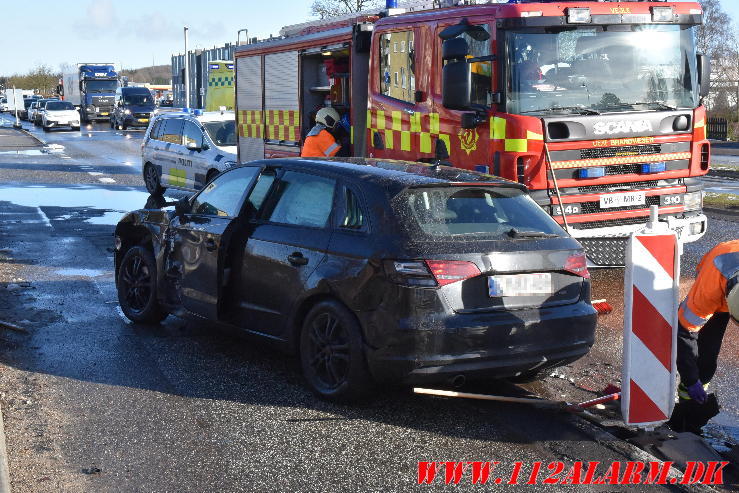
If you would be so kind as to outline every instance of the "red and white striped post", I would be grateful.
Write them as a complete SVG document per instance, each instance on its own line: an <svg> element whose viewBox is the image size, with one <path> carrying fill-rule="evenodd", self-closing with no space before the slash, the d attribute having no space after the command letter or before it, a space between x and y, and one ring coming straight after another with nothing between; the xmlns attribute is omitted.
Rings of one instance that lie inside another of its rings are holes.
<svg viewBox="0 0 739 493"><path fill-rule="evenodd" d="M676 235L663 223L657 221L658 207L652 206L650 222L645 230L631 235L626 248L623 369L622 390L622 412L625 424L650 429L669 420L674 406L677 373L676 368L677 315L679 294L680 246Z"/></svg>

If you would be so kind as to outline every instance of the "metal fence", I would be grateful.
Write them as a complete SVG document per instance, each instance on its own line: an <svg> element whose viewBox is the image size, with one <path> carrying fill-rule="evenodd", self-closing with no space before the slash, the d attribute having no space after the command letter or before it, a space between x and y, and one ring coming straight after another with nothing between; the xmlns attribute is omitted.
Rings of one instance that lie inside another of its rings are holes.
<svg viewBox="0 0 739 493"><path fill-rule="evenodd" d="M175 107L205 108L205 92L208 86L208 65L211 60L234 60L235 44L227 43L223 46L205 50L194 50L188 52L189 62L190 101L185 104L184 71L185 54L172 55L172 89Z"/></svg>
<svg viewBox="0 0 739 493"><path fill-rule="evenodd" d="M707 131L708 139L715 140L728 141L728 123L727 119L723 118L709 118L707 121Z"/></svg>

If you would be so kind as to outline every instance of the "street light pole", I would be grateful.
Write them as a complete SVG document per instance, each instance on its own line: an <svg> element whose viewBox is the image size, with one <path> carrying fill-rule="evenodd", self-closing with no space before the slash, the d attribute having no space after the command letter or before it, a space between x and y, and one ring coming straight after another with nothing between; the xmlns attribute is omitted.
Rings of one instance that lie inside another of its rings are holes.
<svg viewBox="0 0 739 493"><path fill-rule="evenodd" d="M190 96L189 73L189 64L188 41L188 27L184 27L184 41L185 45L184 66L184 76L185 102L184 107L188 108L190 105Z"/></svg>

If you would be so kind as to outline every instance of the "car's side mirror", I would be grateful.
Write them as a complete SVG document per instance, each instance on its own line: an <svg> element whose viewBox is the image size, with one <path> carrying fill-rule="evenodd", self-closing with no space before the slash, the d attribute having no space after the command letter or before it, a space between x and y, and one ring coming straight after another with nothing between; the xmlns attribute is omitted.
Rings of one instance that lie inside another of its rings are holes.
<svg viewBox="0 0 739 493"><path fill-rule="evenodd" d="M183 218L186 214L190 213L191 206L188 197L184 197L175 203L175 213L178 217Z"/></svg>
<svg viewBox="0 0 739 493"><path fill-rule="evenodd" d="M186 144L186 148L189 150L194 151L198 151L198 152L202 150L202 147L200 146L195 142L189 142Z"/></svg>
<svg viewBox="0 0 739 493"><path fill-rule="evenodd" d="M698 54L697 58L699 83L700 95L702 99L708 96L710 91L711 67L711 59L706 55L702 54Z"/></svg>

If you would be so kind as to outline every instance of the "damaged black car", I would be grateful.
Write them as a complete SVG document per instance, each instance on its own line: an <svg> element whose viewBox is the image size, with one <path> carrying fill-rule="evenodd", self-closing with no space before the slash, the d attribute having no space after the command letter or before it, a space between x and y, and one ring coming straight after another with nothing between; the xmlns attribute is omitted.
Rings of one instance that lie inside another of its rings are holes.
<svg viewBox="0 0 739 493"><path fill-rule="evenodd" d="M194 316L235 326L275 343L299 357L307 383L319 396L334 400L352 400L369 396L378 383L413 384L495 378L534 378L544 370L571 362L587 354L594 341L596 313L590 303L590 280L583 248L531 199L522 185L492 176L443 166L356 158L340 160L272 159L232 168L214 179L201 192L170 207L132 211L116 227L115 273L120 305L124 314L135 323L157 323L169 315Z"/></svg>

